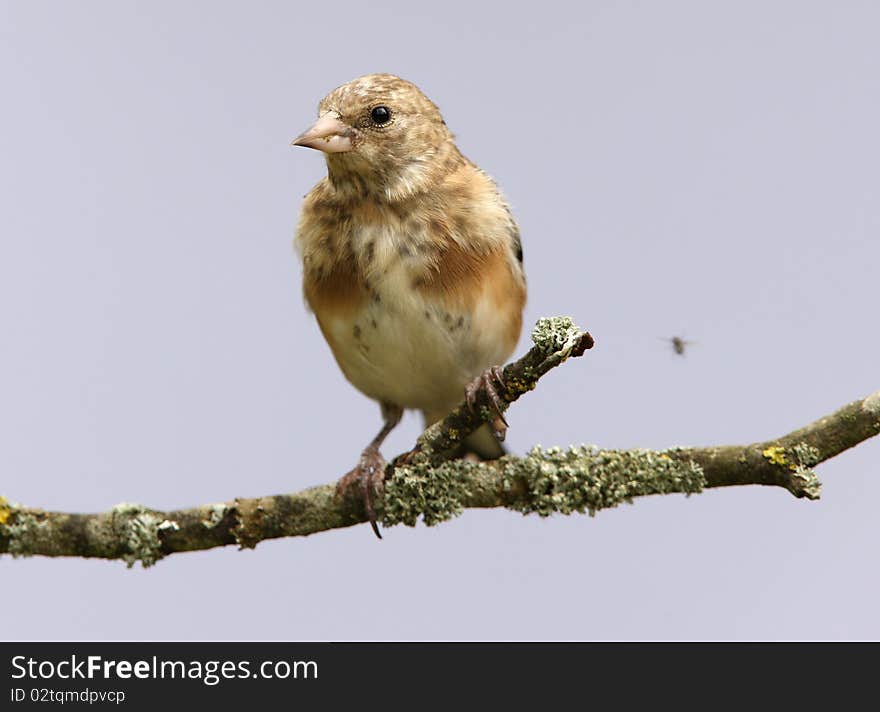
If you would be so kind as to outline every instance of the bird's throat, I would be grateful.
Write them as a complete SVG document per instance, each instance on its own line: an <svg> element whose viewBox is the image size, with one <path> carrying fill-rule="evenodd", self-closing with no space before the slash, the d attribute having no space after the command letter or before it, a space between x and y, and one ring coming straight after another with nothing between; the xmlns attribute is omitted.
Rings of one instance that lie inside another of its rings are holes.
<svg viewBox="0 0 880 712"><path fill-rule="evenodd" d="M370 199L387 203L402 202L436 189L444 177L461 165L464 159L452 143L442 146L435 152L413 158L386 157L386 160L368 161L356 153L327 154L328 179L339 196L346 199Z"/></svg>

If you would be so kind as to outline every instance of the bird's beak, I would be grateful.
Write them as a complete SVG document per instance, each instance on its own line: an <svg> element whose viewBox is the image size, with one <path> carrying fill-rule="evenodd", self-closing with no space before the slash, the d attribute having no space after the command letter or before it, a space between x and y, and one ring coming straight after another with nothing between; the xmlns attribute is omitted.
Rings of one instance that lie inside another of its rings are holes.
<svg viewBox="0 0 880 712"><path fill-rule="evenodd" d="M350 151L353 147L354 130L340 120L339 115L333 111L328 111L322 115L311 127L295 139L291 145L309 147L328 153L338 153Z"/></svg>

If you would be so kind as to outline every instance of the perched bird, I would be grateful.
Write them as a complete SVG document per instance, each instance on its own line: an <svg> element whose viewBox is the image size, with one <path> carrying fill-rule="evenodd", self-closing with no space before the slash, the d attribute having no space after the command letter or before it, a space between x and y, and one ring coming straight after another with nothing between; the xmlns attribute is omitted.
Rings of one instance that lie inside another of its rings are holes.
<svg viewBox="0 0 880 712"><path fill-rule="evenodd" d="M343 374L359 391L380 404L384 426L363 452L357 466L339 483L344 488L358 482L374 532L380 537L371 498L382 488L385 464L378 449L407 409L421 410L426 427L447 415L466 395L470 403L481 388L494 403L501 364L510 356L519 338L526 293L519 229L494 181L460 152L437 107L414 84L387 73L363 76L333 90L319 104L317 121L292 143L324 152L329 173L304 198L294 243L303 260L303 293ZM504 452L497 438L503 432L484 426L466 440L465 448L484 459L498 458Z"/></svg>

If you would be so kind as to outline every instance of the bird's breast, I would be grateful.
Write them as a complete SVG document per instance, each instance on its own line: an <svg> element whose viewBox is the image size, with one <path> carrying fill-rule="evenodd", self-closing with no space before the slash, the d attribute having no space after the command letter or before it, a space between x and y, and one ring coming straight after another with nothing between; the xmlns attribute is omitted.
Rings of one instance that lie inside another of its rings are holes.
<svg viewBox="0 0 880 712"><path fill-rule="evenodd" d="M503 362L511 352L519 336L521 304L516 295L505 291L509 267L502 258L475 254L470 264L457 250L443 256L419 251L408 238L365 228L351 243L352 253L318 278L306 276L306 296L337 362L349 381L369 397L409 408L431 411L455 405L461 398L463 386L486 367ZM500 269L501 282L494 273Z"/></svg>

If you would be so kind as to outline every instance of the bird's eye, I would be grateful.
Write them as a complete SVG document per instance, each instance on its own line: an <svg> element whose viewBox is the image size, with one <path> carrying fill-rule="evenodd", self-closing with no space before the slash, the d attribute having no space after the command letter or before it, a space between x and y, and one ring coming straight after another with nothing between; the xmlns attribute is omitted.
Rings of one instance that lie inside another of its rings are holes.
<svg viewBox="0 0 880 712"><path fill-rule="evenodd" d="M373 108L370 113L370 117L374 124L381 125L388 123L391 117L391 111L385 106L380 105Z"/></svg>

